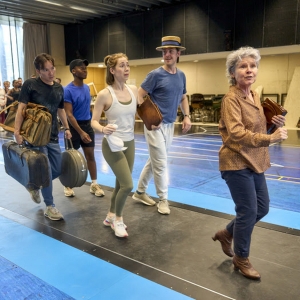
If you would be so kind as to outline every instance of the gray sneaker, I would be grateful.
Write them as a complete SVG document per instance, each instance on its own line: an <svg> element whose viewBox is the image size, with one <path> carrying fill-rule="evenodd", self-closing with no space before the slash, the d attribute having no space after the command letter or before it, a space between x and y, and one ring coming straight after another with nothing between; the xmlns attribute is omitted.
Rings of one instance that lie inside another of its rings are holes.
<svg viewBox="0 0 300 300"><path fill-rule="evenodd" d="M134 200L139 201L146 205L151 206L155 205L156 203L147 193L143 193L139 194L136 192L135 192L132 197Z"/></svg>
<svg viewBox="0 0 300 300"><path fill-rule="evenodd" d="M38 204L41 203L40 191L39 189L35 190L28 190L27 188L27 192L28 191L30 195L32 200L36 203Z"/></svg>
<svg viewBox="0 0 300 300"><path fill-rule="evenodd" d="M56 207L52 206L47 206L47 207L44 213L44 216L50 219L50 220L57 221L62 220L64 217L63 216Z"/></svg>
<svg viewBox="0 0 300 300"><path fill-rule="evenodd" d="M158 204L157 203L158 212L162 214L170 214L170 212L169 205L167 200L160 200Z"/></svg>

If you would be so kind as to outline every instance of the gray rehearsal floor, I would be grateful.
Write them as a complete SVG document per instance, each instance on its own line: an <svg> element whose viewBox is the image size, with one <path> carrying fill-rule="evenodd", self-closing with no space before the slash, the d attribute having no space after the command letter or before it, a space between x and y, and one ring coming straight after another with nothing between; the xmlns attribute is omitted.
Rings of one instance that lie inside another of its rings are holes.
<svg viewBox="0 0 300 300"><path fill-rule="evenodd" d="M63 242L123 268L148 279L195 299L290 299L300 299L299 289L300 275L300 257L299 253L300 239L297 231L293 234L282 232L285 228L273 229L256 226L253 235L250 259L255 268L260 272L262 277L261 281L254 281L244 278L240 273L233 270L232 260L224 255L218 242L213 242L211 236L219 229L224 227L228 221L229 217L225 215L218 215L192 207L171 202L171 214L167 216L161 215L157 212L156 207L148 207L136 202L128 197L124 213L124 221L128 227L129 237L125 239L117 239L110 228L106 228L102 223L109 208L111 188L105 187L105 197L101 198L96 197L89 192L89 184L84 185L80 188L75 188L76 196L72 198L66 198L62 192L62 187L59 181L55 179L54 192L56 205L64 215L65 221L55 222L46 219L43 215L44 204L36 205L30 198L26 190L6 174L3 165L0 165L1 194L0 207L0 215L13 220Z"/></svg>

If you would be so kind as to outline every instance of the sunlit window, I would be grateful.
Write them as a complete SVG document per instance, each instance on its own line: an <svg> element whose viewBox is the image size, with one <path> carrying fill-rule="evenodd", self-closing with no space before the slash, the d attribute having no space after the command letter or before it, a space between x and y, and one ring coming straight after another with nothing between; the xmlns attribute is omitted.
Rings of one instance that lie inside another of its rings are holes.
<svg viewBox="0 0 300 300"><path fill-rule="evenodd" d="M3 85L3 81L9 81L12 83L13 79L23 78L23 62L24 58L23 51L23 20L8 17L0 16L0 74L0 80Z"/></svg>

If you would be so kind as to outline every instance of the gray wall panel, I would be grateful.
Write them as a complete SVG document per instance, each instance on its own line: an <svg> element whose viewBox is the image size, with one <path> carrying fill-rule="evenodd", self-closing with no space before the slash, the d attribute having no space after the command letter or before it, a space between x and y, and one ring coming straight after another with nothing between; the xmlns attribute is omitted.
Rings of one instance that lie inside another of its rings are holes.
<svg viewBox="0 0 300 300"><path fill-rule="evenodd" d="M126 39L126 53L129 59L140 59L144 58L144 21L143 14L137 14L128 16L125 17Z"/></svg>
<svg viewBox="0 0 300 300"><path fill-rule="evenodd" d="M125 53L126 47L125 40L126 42L125 33L125 23L124 18L125 17L122 16L118 17L109 19L108 32L108 50L109 54L119 53L120 52Z"/></svg>
<svg viewBox="0 0 300 300"><path fill-rule="evenodd" d="M185 9L185 38L184 45L187 49L186 48L185 54L203 53L207 52L208 28L208 0L187 3Z"/></svg>
<svg viewBox="0 0 300 300"><path fill-rule="evenodd" d="M209 52L229 51L245 45L249 45L257 48L290 45L300 43L299 11L300 7L300 0L254 0L250 1L234 0L195 0L152 10L110 18L97 20L78 25L65 25L66 63L78 56L84 56L95 62L102 61L105 55L123 51L132 59L160 57L160 53L154 49L161 44L161 37L165 35L177 35L181 37L182 43L187 49L185 54L193 54Z"/></svg>
<svg viewBox="0 0 300 300"><path fill-rule="evenodd" d="M291 45L296 43L297 14L297 4L298 0L285 0L283 1L265 0L265 13L264 32L263 47L270 47L286 45Z"/></svg>
<svg viewBox="0 0 300 300"><path fill-rule="evenodd" d="M104 57L108 54L108 19L103 19L105 20L100 20L95 22L94 25L94 52L95 62L102 62L104 61Z"/></svg>

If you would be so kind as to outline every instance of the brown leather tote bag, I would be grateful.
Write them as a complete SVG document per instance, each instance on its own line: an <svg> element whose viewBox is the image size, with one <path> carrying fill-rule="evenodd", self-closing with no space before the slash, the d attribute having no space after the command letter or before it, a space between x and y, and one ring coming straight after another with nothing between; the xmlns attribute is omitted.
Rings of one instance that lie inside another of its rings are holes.
<svg viewBox="0 0 300 300"><path fill-rule="evenodd" d="M285 116L287 114L287 110L285 110L283 106L280 105L274 101L268 98L266 98L262 103L262 105L267 122L267 133L269 134L273 133L276 129L276 125L271 122L273 116L276 115L281 115Z"/></svg>
<svg viewBox="0 0 300 300"><path fill-rule="evenodd" d="M152 130L151 125L153 125L157 126L161 123L163 119L160 111L157 105L153 102L148 94L143 97L144 101L141 105L138 105L137 110L137 112L139 116L143 121L147 129L150 131Z"/></svg>

